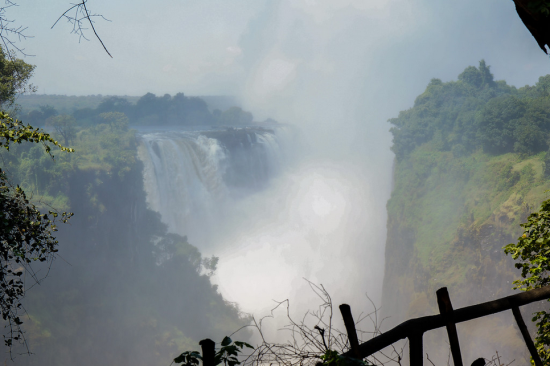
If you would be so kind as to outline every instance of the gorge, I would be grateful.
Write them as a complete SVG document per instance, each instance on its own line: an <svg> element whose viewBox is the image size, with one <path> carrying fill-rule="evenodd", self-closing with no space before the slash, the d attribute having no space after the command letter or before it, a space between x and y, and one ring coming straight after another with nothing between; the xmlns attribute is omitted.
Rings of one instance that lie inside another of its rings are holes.
<svg viewBox="0 0 550 366"><path fill-rule="evenodd" d="M205 254L219 256L220 260L214 280L219 285L224 297L239 304L243 310L257 314L268 309L274 304L271 300L292 297L297 311L303 312L309 309L306 304L311 300L307 283L302 278L318 282L333 289L333 295L348 297L355 292L354 285L363 288L368 281L350 271L345 261L364 260L371 247L359 244L369 227L368 199L373 193L360 187L361 172L357 167L317 158L305 145L301 133L293 126L275 125L266 127L234 127L197 131L141 132L139 139L139 156L144 165L144 184L149 207L158 212L171 231L185 236ZM372 282L366 286L368 294L374 299L380 298L380 282ZM370 251L370 272L373 276L381 271L380 262ZM338 287L336 278L345 273L351 286L345 288ZM341 263L332 262L328 253L345 258ZM366 296L355 300L367 305Z"/></svg>

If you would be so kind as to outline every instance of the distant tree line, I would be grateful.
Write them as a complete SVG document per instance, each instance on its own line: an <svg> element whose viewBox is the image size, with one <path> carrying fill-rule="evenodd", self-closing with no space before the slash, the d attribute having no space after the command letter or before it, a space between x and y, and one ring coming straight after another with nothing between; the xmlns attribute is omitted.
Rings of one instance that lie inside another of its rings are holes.
<svg viewBox="0 0 550 366"><path fill-rule="evenodd" d="M441 151L451 151L457 156L468 154L480 148L491 154L502 154L512 152L529 155L548 150L550 141L550 75L542 76L536 85L517 89L513 86L507 85L505 81L495 81L486 62L481 60L478 68L469 65L459 76L458 80L445 83L438 79L432 79L424 93L417 97L413 107L400 113L398 117L388 120L392 124L393 144L392 149L398 159L402 159L417 147L429 142Z"/></svg>
<svg viewBox="0 0 550 366"><path fill-rule="evenodd" d="M136 103L132 103L125 98L116 96L107 97L95 108L86 107L74 110L70 116L80 125L85 126L96 125L104 122L102 115L106 113L122 113L127 116L130 125L139 126L200 126L223 125L245 125L253 122L253 115L237 106L232 107L224 111L217 109L210 111L205 101L198 97L188 97L181 93L172 96L168 94L158 96L148 93L138 99ZM22 114L19 118L35 126L46 126L60 114L53 106L45 105Z"/></svg>

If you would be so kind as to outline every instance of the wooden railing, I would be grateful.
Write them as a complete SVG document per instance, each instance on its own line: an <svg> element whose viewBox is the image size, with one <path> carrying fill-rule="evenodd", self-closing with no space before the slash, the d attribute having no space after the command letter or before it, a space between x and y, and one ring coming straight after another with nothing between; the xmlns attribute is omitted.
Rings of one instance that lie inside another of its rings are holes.
<svg viewBox="0 0 550 366"><path fill-rule="evenodd" d="M437 296L440 314L412 319L400 324L389 331L361 344L350 341L350 351L344 354L345 356L363 359L402 339L408 338L409 342L410 360L410 366L423 366L423 346L422 337L425 332L439 328L446 327L450 343L454 366L463 366L458 337L455 324L483 317L511 309L529 351L534 361L536 366L543 366L518 307L534 302L550 298L550 286L532 290L488 302L453 310L447 289L443 288L437 291ZM354 324L349 307L344 304L340 307L345 324L349 339L357 338L357 334L349 334L356 331L353 325L353 330L347 325Z"/></svg>
<svg viewBox="0 0 550 366"><path fill-rule="evenodd" d="M423 334L434 329L446 327L449 339L454 366L463 366L458 337L456 323L472 320L508 310L512 310L519 329L536 366L543 366L518 307L534 302L550 298L550 286L528 291L496 300L454 310L451 303L447 288L442 288L436 292L440 314L412 319L402 323L390 330L366 342L359 344L354 322L349 305L345 304L339 305L346 329L351 350L342 355L358 359L364 359L402 339L409 338L410 366L423 366ZM216 366L214 362L215 346L214 342L208 338L200 342L203 355L203 366Z"/></svg>

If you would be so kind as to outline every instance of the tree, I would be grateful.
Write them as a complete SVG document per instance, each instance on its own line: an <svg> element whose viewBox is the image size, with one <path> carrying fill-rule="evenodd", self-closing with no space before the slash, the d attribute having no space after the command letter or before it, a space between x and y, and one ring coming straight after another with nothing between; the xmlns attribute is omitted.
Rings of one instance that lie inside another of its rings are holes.
<svg viewBox="0 0 550 366"><path fill-rule="evenodd" d="M520 289L525 291L550 285L550 200L547 200L542 203L540 210L530 215L527 222L521 225L524 229L523 235L519 238L517 243L510 244L504 247L505 253L511 255L516 262L515 267L521 270L522 279L514 281L515 289ZM550 365L550 311L539 311L534 313L533 320L536 324L537 328L537 334L535 342L538 352L542 360L545 365Z"/></svg>
<svg viewBox="0 0 550 366"><path fill-rule="evenodd" d="M57 110L52 106L46 105L38 107L41 110L33 110L28 113L24 118L26 122L34 126L39 126L44 125L47 119L58 114Z"/></svg>
<svg viewBox="0 0 550 366"><path fill-rule="evenodd" d="M119 112L105 112L107 113L102 113L98 116L103 122L109 124L111 131L116 130L126 130L129 125L129 120L127 116L123 113Z"/></svg>
<svg viewBox="0 0 550 366"><path fill-rule="evenodd" d="M245 112L239 107L234 106L225 111L221 114L220 119L222 124L232 125L247 124L252 123L253 119L253 115L249 112Z"/></svg>
<svg viewBox="0 0 550 366"><path fill-rule="evenodd" d="M9 331L4 336L5 345L11 347L14 341L24 341L21 326L22 322L18 314L21 308L20 300L25 295L25 285L22 275L27 274L37 282L41 279L32 271L31 262L51 262L57 251L56 247L58 243L53 234L57 231L56 221L60 215L53 209L44 214L30 201L21 187L12 185L5 171L0 169L0 310ZM34 91L34 87L28 81L32 75L35 67L15 57L14 53L0 46L0 109L13 107L16 95L29 91ZM6 112L0 111L0 146L9 151L10 145L26 142L42 143L46 151L52 158L51 145L59 147L62 151L71 152L72 150L61 145L47 133L12 118ZM59 219L64 223L73 215L69 213L62 213ZM0 7L0 23L5 22L4 13L6 7ZM0 37L6 46L7 41L4 32ZM66 135L65 143L69 142L70 135ZM50 111L44 107L42 115ZM9 34L11 29L2 29ZM18 34L16 29L12 34Z"/></svg>
<svg viewBox="0 0 550 366"><path fill-rule="evenodd" d="M13 52L9 52L0 47L0 107L4 109L14 106L16 95L28 92L33 92L37 90L33 85L28 83L34 72L35 66L26 63L20 59L16 59Z"/></svg>
<svg viewBox="0 0 550 366"><path fill-rule="evenodd" d="M58 134L62 136L65 146L69 145L71 141L76 137L76 120L73 116L67 115L60 115L51 117L46 121L46 126L54 129Z"/></svg>
<svg viewBox="0 0 550 366"><path fill-rule="evenodd" d="M22 323L18 315L21 305L20 300L24 295L25 289L22 277L24 273L28 274L36 281L40 280L32 270L31 263L35 261L50 262L54 257L57 251L56 247L58 243L53 234L57 230L56 221L59 216L57 212L50 210L47 214L43 214L30 202L25 193L19 186L12 187L4 171L0 168L0 309L3 320L7 322L8 334L4 336L5 345L10 346L16 341L23 341L23 333L20 327ZM47 153L53 158L50 145L58 146L62 151L70 152L74 150L62 146L47 133L13 119L6 112L0 112L0 146L9 151L10 145L25 142L42 143ZM73 214L63 212L60 218L61 222L66 222Z"/></svg>
<svg viewBox="0 0 550 366"><path fill-rule="evenodd" d="M106 112L117 112L126 113L132 108L132 104L122 97L113 96L107 98L102 101L96 109L99 113Z"/></svg>

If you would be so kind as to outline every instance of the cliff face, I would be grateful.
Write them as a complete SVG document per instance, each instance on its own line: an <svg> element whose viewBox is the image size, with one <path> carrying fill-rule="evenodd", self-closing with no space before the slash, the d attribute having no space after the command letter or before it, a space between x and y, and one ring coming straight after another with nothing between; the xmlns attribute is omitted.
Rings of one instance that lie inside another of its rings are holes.
<svg viewBox="0 0 550 366"><path fill-rule="evenodd" d="M385 316L391 317L387 325L395 325L410 318L438 313L435 291L447 286L455 308L495 299L512 293L513 281L519 277L512 260L503 253L503 246L516 241L522 232L520 225L548 197L550 162L547 155L550 127L550 97L547 86L550 81L548 76L542 77L535 86L516 89L501 81L494 81L487 65L481 60L479 68L470 66L454 81L446 83L433 79L411 108L390 121L394 138L392 150L396 153L393 193L387 205L388 211L385 276L382 308ZM479 321L467 323L458 327L467 363L481 356L488 358L496 351L518 361L524 358L526 350L510 314L502 314ZM446 363L446 334L434 332L425 336L433 357L437 354Z"/></svg>
<svg viewBox="0 0 550 366"><path fill-rule="evenodd" d="M437 151L432 144L426 144L398 163L395 172L395 187L388 205L388 233L386 247L386 265L382 308L385 316L391 316L390 323L394 325L410 318L438 313L435 293L438 288L448 287L455 308L461 307L512 294L512 281L519 276L510 258L504 255L502 247L516 240L522 233L520 224L546 197L550 184L543 174L544 153L526 158L511 153L493 157L480 151L466 157L455 157L451 152ZM459 326L459 334L467 360L482 356L489 357L496 351L516 359L526 356L519 334L506 316L487 318L483 327L468 325ZM431 342L436 354L447 348L436 335L426 335L427 343ZM478 344L483 337L483 345Z"/></svg>

